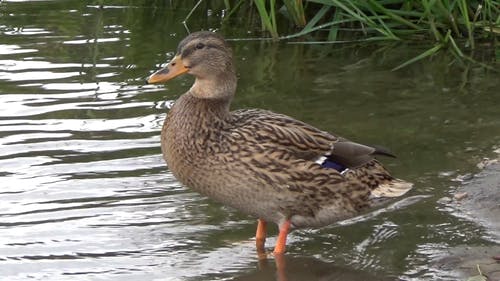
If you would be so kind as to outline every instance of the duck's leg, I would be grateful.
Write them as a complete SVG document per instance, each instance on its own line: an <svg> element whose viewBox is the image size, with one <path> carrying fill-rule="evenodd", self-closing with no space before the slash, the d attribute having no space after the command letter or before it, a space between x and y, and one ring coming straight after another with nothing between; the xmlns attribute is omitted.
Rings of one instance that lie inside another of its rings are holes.
<svg viewBox="0 0 500 281"><path fill-rule="evenodd" d="M279 255L275 255L275 261L276 269L277 281L286 281L288 280L287 276L286 267L286 262L285 255L281 254L277 254Z"/></svg>
<svg viewBox="0 0 500 281"><path fill-rule="evenodd" d="M289 219L280 224L279 227L279 234L276 245L273 252L275 255L279 255L284 254L286 247L286 241L287 235L289 232L291 224Z"/></svg>
<svg viewBox="0 0 500 281"><path fill-rule="evenodd" d="M264 253L265 251L266 230L267 226L267 222L262 219L258 219L258 222L256 234L256 244L257 252L260 253Z"/></svg>

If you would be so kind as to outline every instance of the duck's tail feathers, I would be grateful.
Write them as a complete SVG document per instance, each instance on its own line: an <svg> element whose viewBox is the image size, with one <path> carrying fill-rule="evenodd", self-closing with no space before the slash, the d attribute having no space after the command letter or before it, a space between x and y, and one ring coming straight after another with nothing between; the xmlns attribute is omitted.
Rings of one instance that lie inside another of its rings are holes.
<svg viewBox="0 0 500 281"><path fill-rule="evenodd" d="M396 158L396 157L388 148L378 145L370 145L375 149L374 152L371 154L376 155L380 155L389 157Z"/></svg>
<svg viewBox="0 0 500 281"><path fill-rule="evenodd" d="M371 198L393 198L402 196L406 193L413 188L413 184L409 182L399 179L392 179L392 180L379 184L377 187L371 190Z"/></svg>

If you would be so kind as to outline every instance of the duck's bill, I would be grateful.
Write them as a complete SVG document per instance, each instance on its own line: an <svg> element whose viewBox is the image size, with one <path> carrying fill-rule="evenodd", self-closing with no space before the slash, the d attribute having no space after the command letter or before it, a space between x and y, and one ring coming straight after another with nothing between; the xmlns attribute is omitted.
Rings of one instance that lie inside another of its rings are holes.
<svg viewBox="0 0 500 281"><path fill-rule="evenodd" d="M167 66L159 70L154 73L148 78L147 83L151 84L154 83L163 83L172 79L187 72L189 69L185 67L179 55L177 55L169 62Z"/></svg>

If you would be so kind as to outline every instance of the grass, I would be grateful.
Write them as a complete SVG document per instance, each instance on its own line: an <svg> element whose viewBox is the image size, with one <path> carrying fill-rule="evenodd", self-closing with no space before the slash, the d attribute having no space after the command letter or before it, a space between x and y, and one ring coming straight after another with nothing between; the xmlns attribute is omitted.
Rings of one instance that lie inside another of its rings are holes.
<svg viewBox="0 0 500 281"><path fill-rule="evenodd" d="M276 4L276 0L272 0L268 1L264 0L254 0L254 3L257 8L262 24L263 29L264 29L270 32L272 37L274 38L278 38L277 24L276 21L276 12L275 8ZM267 2L269 2L269 5L266 5Z"/></svg>
<svg viewBox="0 0 500 281"><path fill-rule="evenodd" d="M314 37L314 42L329 43L335 43L347 41L426 41L434 45L421 54L403 63L393 70L399 69L443 50L451 51L460 60L472 60L472 53L479 48L486 42L494 47L498 46L497 42L500 37L500 0L334 0L257 0L249 1L239 0L235 1L225 0L224 4L229 12L226 20L237 15L239 11L245 10L255 14L260 20L262 32L269 34L275 41L297 39L306 43Z"/></svg>

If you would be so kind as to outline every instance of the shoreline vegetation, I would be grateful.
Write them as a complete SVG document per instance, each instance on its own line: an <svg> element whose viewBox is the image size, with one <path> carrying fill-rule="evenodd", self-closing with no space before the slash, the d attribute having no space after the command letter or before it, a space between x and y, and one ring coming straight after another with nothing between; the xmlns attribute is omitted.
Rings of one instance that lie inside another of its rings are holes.
<svg viewBox="0 0 500 281"><path fill-rule="evenodd" d="M404 62L392 70L397 70L417 61L431 56L443 50L449 51L460 62L472 61L492 70L498 70L490 65L474 60L474 53L486 49L492 50L492 61L497 62L500 58L500 50L498 40L500 36L500 0L494 0L337 0L223 0L224 11L222 26L235 18L250 19L260 22L261 30L274 41L295 40L300 44L334 44L350 42L378 42L382 41L403 42L427 42L431 47L420 54ZM204 0L193 1L193 7L184 22L185 26L193 12ZM249 20L243 21L248 24Z"/></svg>

